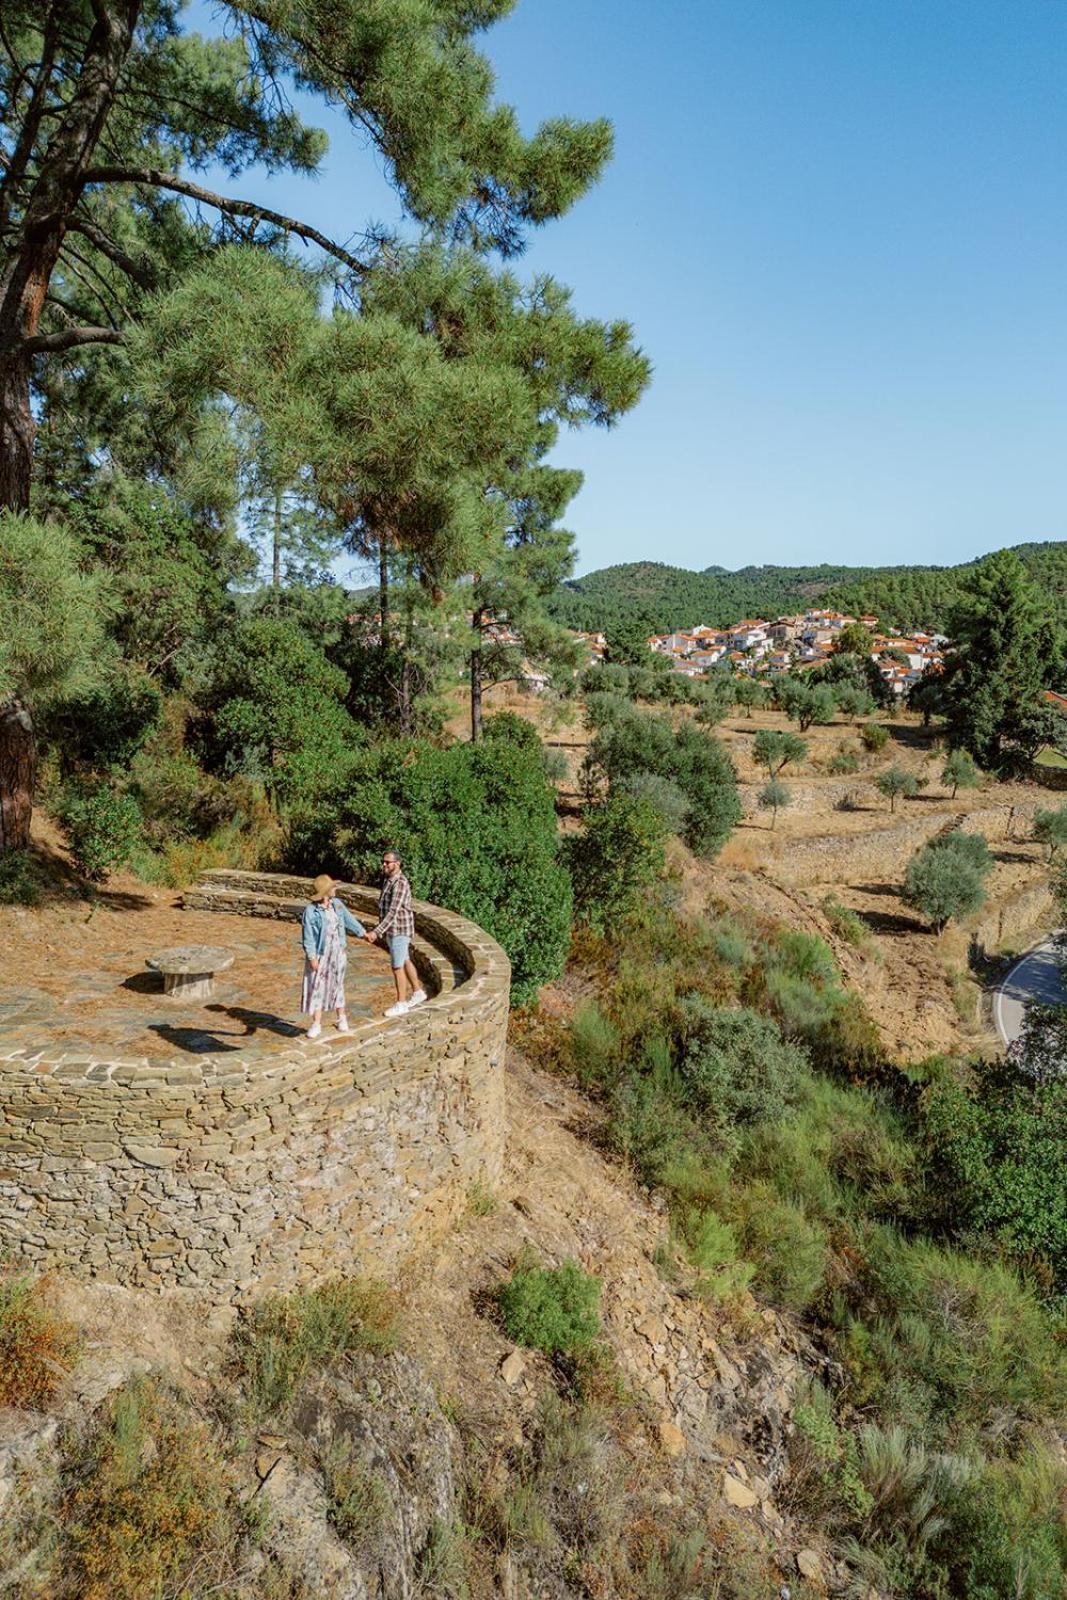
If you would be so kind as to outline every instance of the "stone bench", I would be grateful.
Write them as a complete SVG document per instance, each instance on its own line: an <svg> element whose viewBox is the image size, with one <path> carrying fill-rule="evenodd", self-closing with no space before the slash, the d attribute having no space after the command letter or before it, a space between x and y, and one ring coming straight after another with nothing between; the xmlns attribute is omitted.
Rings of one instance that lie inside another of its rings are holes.
<svg viewBox="0 0 1067 1600"><path fill-rule="evenodd" d="M216 973L227 970L235 962L233 953L223 948L203 945L171 947L146 958L146 967L163 975L164 993L177 1000L196 1001L208 998L213 994L213 979Z"/></svg>

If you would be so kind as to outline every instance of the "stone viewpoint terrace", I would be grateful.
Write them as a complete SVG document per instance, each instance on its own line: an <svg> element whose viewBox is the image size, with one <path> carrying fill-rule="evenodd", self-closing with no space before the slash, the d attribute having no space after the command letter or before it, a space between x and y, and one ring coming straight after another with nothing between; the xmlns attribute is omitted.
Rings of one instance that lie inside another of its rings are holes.
<svg viewBox="0 0 1067 1600"><path fill-rule="evenodd" d="M349 1036L325 1028L321 1040L308 1043L297 1020L301 963L298 917L310 893L310 880L216 870L203 874L160 937L159 918L142 938L136 912L107 918L96 939L56 938L0 977L0 1225L7 1250L33 1266L151 1288L186 1288L225 1301L292 1286L338 1271L387 1271L440 1235L464 1206L470 1185L495 1181L502 1161L503 1062L510 969L504 951L472 922L439 908L417 902L413 956L430 994L429 1002L397 1020L381 1017L393 993L386 960L379 950L349 941ZM224 947L236 957L204 1001L175 1001L144 964L155 945L181 942ZM375 918L375 892L346 884L341 897L366 923Z"/></svg>

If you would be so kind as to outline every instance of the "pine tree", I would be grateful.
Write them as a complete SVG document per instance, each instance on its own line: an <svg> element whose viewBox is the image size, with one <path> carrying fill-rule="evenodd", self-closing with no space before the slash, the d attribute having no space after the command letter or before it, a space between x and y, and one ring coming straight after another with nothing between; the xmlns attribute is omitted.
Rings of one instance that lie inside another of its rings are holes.
<svg viewBox="0 0 1067 1600"><path fill-rule="evenodd" d="M1061 681L1063 654L1058 632L1047 619L1040 595L1012 551L1000 551L977 564L950 624L953 647L946 660L943 691L950 743L969 752L982 768L1000 773L1023 769L1044 744L1055 742L1063 719L1043 697L1043 690Z"/></svg>

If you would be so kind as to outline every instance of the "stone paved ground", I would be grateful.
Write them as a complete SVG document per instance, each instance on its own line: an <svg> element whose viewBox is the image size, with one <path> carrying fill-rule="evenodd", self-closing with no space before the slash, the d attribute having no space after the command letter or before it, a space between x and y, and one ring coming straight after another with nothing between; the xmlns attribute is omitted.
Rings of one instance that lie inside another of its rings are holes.
<svg viewBox="0 0 1067 1600"><path fill-rule="evenodd" d="M182 1051L195 1054L285 1047L307 1027L299 1011L302 968L299 925L181 910L165 890L106 895L92 908L83 901L60 902L37 910L4 911L0 916L0 1050L20 1048L78 1050L124 1056L171 1058ZM193 943L221 946L235 953L234 965L217 979L210 1000L191 1004L164 997L162 977L145 968L145 957L169 946ZM394 997L386 953L348 938L348 1008L351 1021L381 1015Z"/></svg>

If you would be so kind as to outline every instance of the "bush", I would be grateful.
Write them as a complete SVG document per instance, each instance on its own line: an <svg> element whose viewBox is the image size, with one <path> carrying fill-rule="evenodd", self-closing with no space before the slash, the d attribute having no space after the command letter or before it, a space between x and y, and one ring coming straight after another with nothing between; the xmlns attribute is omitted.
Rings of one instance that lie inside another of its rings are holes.
<svg viewBox="0 0 1067 1600"><path fill-rule="evenodd" d="M142 837L142 816L132 795L120 793L103 781L70 779L59 791L55 808L56 817L66 832L72 860L79 873L91 882L102 882L112 870L128 861Z"/></svg>
<svg viewBox="0 0 1067 1600"><path fill-rule="evenodd" d="M862 947L870 943L870 930L859 914L841 904L832 897L828 897L823 903L824 913L834 933L844 942L855 947Z"/></svg>
<svg viewBox="0 0 1067 1600"><path fill-rule="evenodd" d="M928 918L935 930L940 933L950 920L962 918L978 910L985 901L980 870L954 847L946 849L928 846L920 849L908 864L901 896L904 903Z"/></svg>
<svg viewBox="0 0 1067 1600"><path fill-rule="evenodd" d="M255 1417L285 1410L309 1375L357 1349L381 1354L394 1348L397 1334L396 1302L384 1287L362 1279L341 1279L315 1289L271 1297L250 1308L236 1328L233 1350L233 1369L243 1385L248 1404Z"/></svg>
<svg viewBox="0 0 1067 1600"><path fill-rule="evenodd" d="M6 1265L0 1267L0 1405L43 1410L60 1385L65 1368L73 1364L78 1349L74 1329L55 1314L48 1303L45 1291L40 1283Z"/></svg>
<svg viewBox="0 0 1067 1600"><path fill-rule="evenodd" d="M860 731L860 737L867 751L873 754L880 753L887 746L890 737L889 730L883 725L875 723L869 723L864 725Z"/></svg>
<svg viewBox="0 0 1067 1600"><path fill-rule="evenodd" d="M879 1409L932 1438L946 1438L950 1429L987 1427L993 1414L1002 1446L1008 1448L1031 1422L1061 1414L1067 1401L1067 1352L1057 1335L1060 1323L1043 1308L1035 1292L1007 1267L991 1259L977 1260L924 1239L906 1240L890 1228L872 1227L864 1243L864 1288L874 1299L878 1315L869 1310L865 1382ZM852 1360L847 1339L841 1353L848 1366Z"/></svg>
<svg viewBox="0 0 1067 1600"><path fill-rule="evenodd" d="M635 773L621 781L617 787L632 796L635 800L646 802L660 817L666 831L671 834L681 834L684 830L690 811L689 802L679 786L670 780L654 773Z"/></svg>
<svg viewBox="0 0 1067 1600"><path fill-rule="evenodd" d="M741 816L733 765L718 740L689 720L675 731L667 720L657 714L632 711L600 728L589 752L589 762L613 786L646 772L674 782L690 806L685 832L686 842L699 854L710 857L718 851Z"/></svg>
<svg viewBox="0 0 1067 1600"><path fill-rule="evenodd" d="M783 1040L779 1029L771 1019L746 1008L715 1007L699 996L683 1001L678 1022L678 1071L684 1100L724 1132L783 1116L808 1065L804 1052Z"/></svg>
<svg viewBox="0 0 1067 1600"><path fill-rule="evenodd" d="M568 1259L559 1268L549 1269L520 1261L509 1280L497 1290L497 1301L506 1330L514 1342L554 1355L574 1353L591 1345L598 1335L600 1326L598 1311L600 1284L597 1278L584 1272L576 1261Z"/></svg>
<svg viewBox="0 0 1067 1600"><path fill-rule="evenodd" d="M47 868L37 855L28 849L8 852L0 856L0 905L14 905L31 906L39 904L51 881Z"/></svg>
<svg viewBox="0 0 1067 1600"><path fill-rule="evenodd" d="M1014 1065L998 1061L975 1063L976 1087L971 1095L954 1079L944 1074L927 1093L926 1124L932 1157L941 1172L946 1192L952 1194L952 1223L966 1233L984 1233L1020 1258L1040 1261L1058 1292L1067 1293L1067 1078L1059 1077L1043 1082L1021 1077Z"/></svg>
<svg viewBox="0 0 1067 1600"><path fill-rule="evenodd" d="M854 775L859 769L860 764L859 753L854 745L843 742L838 745L836 751L827 764L827 770L831 775L840 776Z"/></svg>
<svg viewBox="0 0 1067 1600"><path fill-rule="evenodd" d="M756 1183L743 1192L738 1205L738 1220L744 1256L755 1266L754 1286L759 1292L780 1307L799 1312L809 1307L820 1290L825 1273L829 1250L826 1232L820 1223L810 1220L800 1206L780 1198L770 1184Z"/></svg>
<svg viewBox="0 0 1067 1600"><path fill-rule="evenodd" d="M697 1291L708 1300L718 1302L735 1297L747 1289L756 1271L751 1263L741 1259L736 1230L712 1209L688 1208L678 1220L674 1234L686 1257L697 1273Z"/></svg>
<svg viewBox="0 0 1067 1600"><path fill-rule="evenodd" d="M365 880L378 874L382 848L391 843L400 849L415 894L469 916L502 944L512 962L512 992L517 1005L533 1000L539 987L561 972L570 941L572 901L570 878L560 857L554 798L537 754L500 739L438 747L416 740L383 745L362 755L348 775L319 791L314 805L294 813L286 855L288 864L297 870L337 872L338 877Z"/></svg>
<svg viewBox="0 0 1067 1600"><path fill-rule="evenodd" d="M603 933L637 909L641 896L663 870L666 827L662 816L648 801L618 789L605 802L586 811L584 830L565 839L565 856L570 869L577 918L599 933Z"/></svg>
<svg viewBox="0 0 1067 1600"><path fill-rule="evenodd" d="M61 1544L62 1576L56 1600L145 1600L149 1596L218 1593L225 1587L242 1526L239 1509L227 1485L224 1463L207 1428L177 1397L159 1383L137 1378L112 1394L70 1466L68 1495L62 1505Z"/></svg>
<svg viewBox="0 0 1067 1600"><path fill-rule="evenodd" d="M985 835L976 833L965 833L961 828L954 828L931 839L926 848L930 850L948 852L957 860L970 866L984 878L992 869L993 863Z"/></svg>
<svg viewBox="0 0 1067 1600"><path fill-rule="evenodd" d="M482 727L482 737L488 740L500 739L523 750L540 753L542 746L537 730L531 722L515 713L505 710L491 715L485 718Z"/></svg>
<svg viewBox="0 0 1067 1600"><path fill-rule="evenodd" d="M124 772L158 723L163 705L160 691L151 680L131 667L113 674L106 683L49 708L44 729L58 756L61 770L65 775L80 768L97 772L109 771Z"/></svg>

